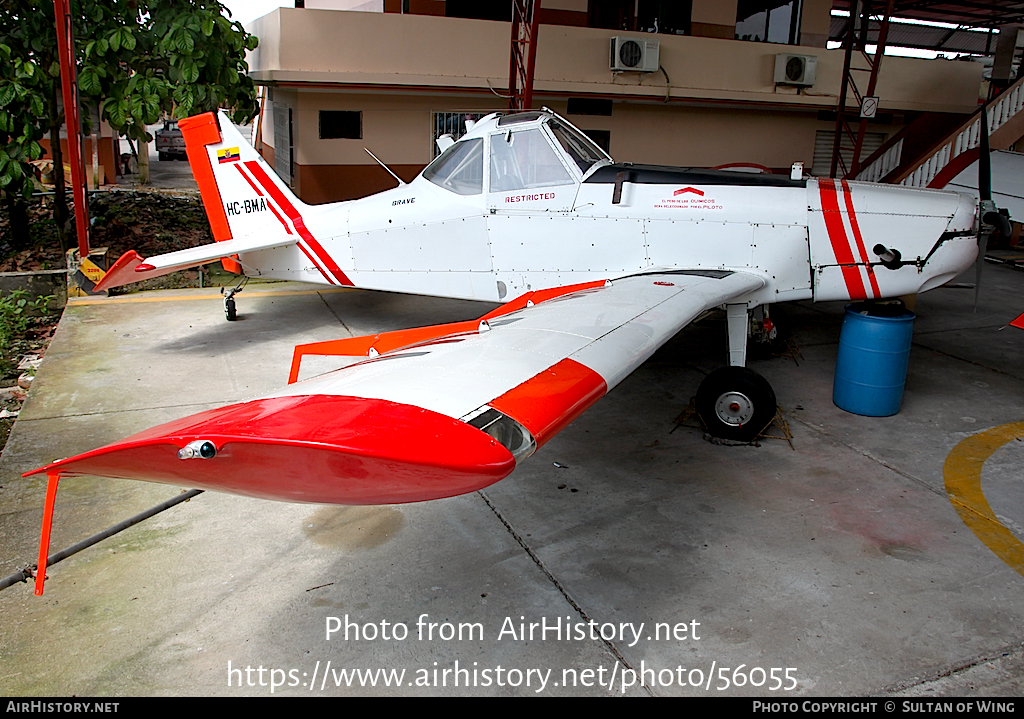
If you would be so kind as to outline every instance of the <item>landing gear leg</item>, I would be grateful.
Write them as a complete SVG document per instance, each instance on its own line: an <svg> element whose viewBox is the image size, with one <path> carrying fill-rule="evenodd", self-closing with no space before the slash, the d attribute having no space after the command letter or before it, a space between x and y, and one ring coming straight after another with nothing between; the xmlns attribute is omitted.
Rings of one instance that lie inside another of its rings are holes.
<svg viewBox="0 0 1024 719"><path fill-rule="evenodd" d="M243 277L239 284L232 288L225 290L222 288L222 293L224 296L224 310L227 321L234 321L237 319L236 304L234 299L234 295L239 294L247 282L248 277Z"/></svg>
<svg viewBox="0 0 1024 719"><path fill-rule="evenodd" d="M746 303L726 305L727 317L729 354L729 366L717 369L710 373L699 386L695 401L695 409L710 433L720 438L743 442L752 441L765 429L775 416L777 409L776 397L770 384L760 375L745 367L747 337L750 325Z"/></svg>
<svg viewBox="0 0 1024 719"><path fill-rule="evenodd" d="M749 331L749 322L747 306L744 302L743 304L730 304L726 305L728 337L729 366L745 366L747 339Z"/></svg>

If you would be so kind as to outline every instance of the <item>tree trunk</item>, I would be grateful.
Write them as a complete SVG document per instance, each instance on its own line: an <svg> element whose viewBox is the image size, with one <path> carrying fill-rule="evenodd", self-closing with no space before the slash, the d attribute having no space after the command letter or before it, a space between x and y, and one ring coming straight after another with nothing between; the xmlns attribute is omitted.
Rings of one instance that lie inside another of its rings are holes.
<svg viewBox="0 0 1024 719"><path fill-rule="evenodd" d="M31 243L29 218L27 208L27 202L21 194L16 192L4 191L3 193L6 203L9 218L8 239L12 252L18 252L29 247Z"/></svg>
<svg viewBox="0 0 1024 719"><path fill-rule="evenodd" d="M57 230L62 253L66 253L68 246L68 235L70 228L70 219L71 215L66 196L66 187L63 166L63 157L60 139L61 117L57 109L57 83L54 83L50 120L50 136L51 154L54 165L53 174L55 189L53 216Z"/></svg>
<svg viewBox="0 0 1024 719"><path fill-rule="evenodd" d="M139 183L145 185L150 183L149 143L144 140L139 141L138 154L139 178Z"/></svg>
<svg viewBox="0 0 1024 719"><path fill-rule="evenodd" d="M65 182L63 156L61 145L60 124L51 124L51 131L50 135L53 161L54 165L53 174L55 189L53 212L53 217L57 230L62 253L66 252L69 246L68 237L70 230L70 224L71 214L66 195L67 188Z"/></svg>

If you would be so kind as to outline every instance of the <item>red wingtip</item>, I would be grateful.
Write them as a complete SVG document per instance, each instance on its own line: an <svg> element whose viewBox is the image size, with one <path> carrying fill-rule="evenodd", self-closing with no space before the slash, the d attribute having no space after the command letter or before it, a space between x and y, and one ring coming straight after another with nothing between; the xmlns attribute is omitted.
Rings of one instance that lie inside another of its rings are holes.
<svg viewBox="0 0 1024 719"><path fill-rule="evenodd" d="M510 474L516 463L509 451L488 435L464 422L418 407L381 400L339 396L311 395L262 399L208 411L156 427L122 441L27 473L32 474L88 475L145 480L291 502L358 504L404 503L449 497L482 489ZM178 450L197 440L213 442L217 455L210 459L178 459Z"/></svg>

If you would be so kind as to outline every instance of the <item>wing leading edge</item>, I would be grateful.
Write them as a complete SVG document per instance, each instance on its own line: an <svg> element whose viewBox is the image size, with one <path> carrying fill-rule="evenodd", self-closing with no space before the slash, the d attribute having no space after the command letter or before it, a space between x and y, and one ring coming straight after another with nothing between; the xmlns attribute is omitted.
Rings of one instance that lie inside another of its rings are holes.
<svg viewBox="0 0 1024 719"><path fill-rule="evenodd" d="M92 475L147 480L286 501L347 504L403 503L453 496L486 487L511 473L517 465L621 381L683 327L706 310L762 288L764 279L744 272L679 270L646 274L543 293L503 306L476 322L338 341L320 352L308 345L305 353L362 355L366 360L334 372L290 385L272 395L191 416L151 429L114 444L31 471L55 476Z"/></svg>

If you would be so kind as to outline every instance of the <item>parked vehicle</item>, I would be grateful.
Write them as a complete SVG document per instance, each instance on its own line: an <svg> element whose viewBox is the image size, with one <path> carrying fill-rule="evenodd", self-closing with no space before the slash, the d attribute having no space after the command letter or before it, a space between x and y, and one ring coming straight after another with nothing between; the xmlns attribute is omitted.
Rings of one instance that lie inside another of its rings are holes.
<svg viewBox="0 0 1024 719"><path fill-rule="evenodd" d="M177 120L165 120L162 130L156 130L155 137L156 147L160 161L179 159L186 160L186 149L182 133L177 124Z"/></svg>

